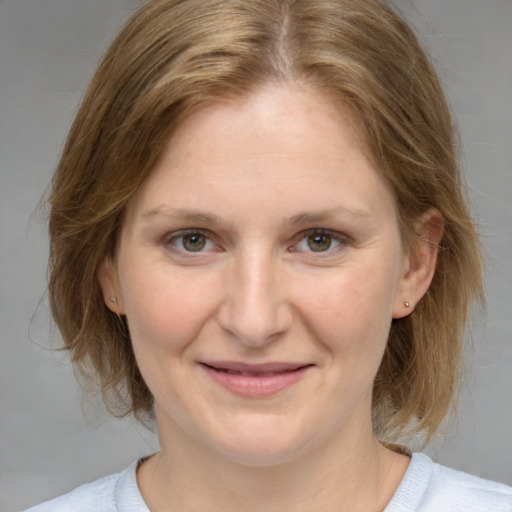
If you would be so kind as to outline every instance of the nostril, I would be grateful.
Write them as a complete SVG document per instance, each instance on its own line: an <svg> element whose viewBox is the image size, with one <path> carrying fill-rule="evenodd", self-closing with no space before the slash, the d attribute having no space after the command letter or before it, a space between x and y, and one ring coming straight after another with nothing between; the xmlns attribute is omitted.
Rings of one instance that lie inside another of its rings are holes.
<svg viewBox="0 0 512 512"><path fill-rule="evenodd" d="M242 343L249 346L264 346L277 340L288 328L280 319L275 308L271 308L267 311L248 309L244 310L241 306L237 306L229 311L225 311L218 315L218 321L222 329Z"/></svg>
<svg viewBox="0 0 512 512"><path fill-rule="evenodd" d="M268 249L263 256L259 248L254 248L252 252L248 249L244 251L236 265L225 277L223 301L219 304L217 320L222 329L240 342L251 347L262 347L274 342L285 332L289 329L291 316L287 302L283 295L283 288L280 283L275 277L278 269L274 268L275 264L268 255ZM259 252L259 256L254 254Z"/></svg>

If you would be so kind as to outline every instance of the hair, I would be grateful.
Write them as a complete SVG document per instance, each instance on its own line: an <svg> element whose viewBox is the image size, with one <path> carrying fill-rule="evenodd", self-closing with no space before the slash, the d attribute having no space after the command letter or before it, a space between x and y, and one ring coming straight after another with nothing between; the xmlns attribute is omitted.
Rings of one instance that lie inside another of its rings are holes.
<svg viewBox="0 0 512 512"><path fill-rule="evenodd" d="M483 297L480 243L467 206L458 164L458 143L450 111L436 73L411 29L393 9L379 0L151 0L139 8L110 46L88 88L71 129L53 180L50 201L50 243L49 292L52 314L74 363L84 376L99 387L108 410L117 415L134 413L140 418L153 410L153 398L137 367L125 319L107 309L96 275L107 257L113 257L125 206L151 171L177 125L201 105L218 97L239 97L268 84L299 84L329 97L335 105L352 115L364 134L365 147L396 197L398 218L405 245L414 243L414 223L426 212L435 207L442 214L444 225L436 272L429 290L410 315L393 321L385 353L374 383L373 408L375 434L390 443L408 434L421 432L430 438L454 403L460 374L462 342L473 300Z"/></svg>

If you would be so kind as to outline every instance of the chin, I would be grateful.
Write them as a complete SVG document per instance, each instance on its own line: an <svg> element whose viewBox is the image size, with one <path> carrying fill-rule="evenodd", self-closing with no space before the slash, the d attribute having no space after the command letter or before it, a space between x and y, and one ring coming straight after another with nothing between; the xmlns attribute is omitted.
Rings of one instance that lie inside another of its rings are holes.
<svg viewBox="0 0 512 512"><path fill-rule="evenodd" d="M283 465L296 459L301 455L302 451L297 447L288 445L286 446L273 447L258 445L238 447L239 446L221 447L223 457L232 462L240 465L254 467L267 467Z"/></svg>
<svg viewBox="0 0 512 512"><path fill-rule="evenodd" d="M250 425L242 421L237 427L229 430L230 434L220 439L215 445L215 450L228 460L242 465L258 467L275 466L289 462L299 457L310 448L315 442L311 439L307 442L308 437L297 429L290 428L290 425L271 425L275 422L258 423Z"/></svg>

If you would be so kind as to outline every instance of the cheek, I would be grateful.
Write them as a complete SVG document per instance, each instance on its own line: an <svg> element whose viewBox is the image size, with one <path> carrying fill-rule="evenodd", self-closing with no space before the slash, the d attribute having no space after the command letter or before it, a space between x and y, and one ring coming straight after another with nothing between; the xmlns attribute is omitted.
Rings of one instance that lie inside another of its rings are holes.
<svg viewBox="0 0 512 512"><path fill-rule="evenodd" d="M127 281L129 286L122 290L133 349L138 366L145 381L158 403L169 399L193 402L194 388L180 385L184 377L182 362L193 357L194 344L205 324L211 316L214 307L211 299L215 285L210 282L208 287L204 281L202 287L198 289L196 280L178 279L178 276L140 272Z"/></svg>
<svg viewBox="0 0 512 512"><path fill-rule="evenodd" d="M335 276L329 276L311 283L304 283L310 292L303 291L299 293L304 297L301 309L310 329L315 333L317 339L326 345L329 350L337 356L349 357L352 355L374 353L376 357L380 357L386 344L392 319L392 309L394 293L394 281L388 278L385 272L376 272L363 265L346 270Z"/></svg>
<svg viewBox="0 0 512 512"><path fill-rule="evenodd" d="M140 272L127 281L131 284L122 291L128 323L133 344L137 353L147 347L159 350L183 350L197 335L210 316L215 307L213 301L215 285L206 279L189 279L178 274L159 272Z"/></svg>

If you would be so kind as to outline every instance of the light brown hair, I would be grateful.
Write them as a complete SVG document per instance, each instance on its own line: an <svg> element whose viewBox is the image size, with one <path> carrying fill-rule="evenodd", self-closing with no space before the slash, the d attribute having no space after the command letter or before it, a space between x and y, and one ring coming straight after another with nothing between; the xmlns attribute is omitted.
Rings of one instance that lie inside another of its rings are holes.
<svg viewBox="0 0 512 512"><path fill-rule="evenodd" d="M109 48L90 85L72 127L54 178L50 204L50 297L52 313L75 365L91 380L98 383L108 409L117 414L152 412L153 399L137 368L125 319L116 316L105 306L97 278L98 269L107 256L113 256L125 205L148 175L176 126L192 111L217 96L243 95L268 82L300 83L330 97L333 103L351 114L361 128L370 155L396 196L398 215L405 245L414 243L414 223L424 212L437 207L444 219L444 232L432 286L410 316L393 322L387 348L374 385L373 407L376 436L391 442L408 431L420 431L431 436L451 406L459 374L462 341L472 301L482 295L480 245L463 195L453 123L438 77L409 26L390 8L378 0L153 0L143 5L132 17Z"/></svg>

